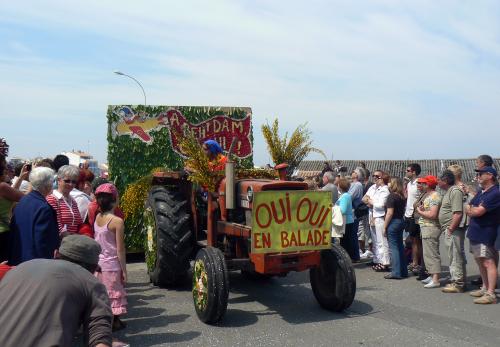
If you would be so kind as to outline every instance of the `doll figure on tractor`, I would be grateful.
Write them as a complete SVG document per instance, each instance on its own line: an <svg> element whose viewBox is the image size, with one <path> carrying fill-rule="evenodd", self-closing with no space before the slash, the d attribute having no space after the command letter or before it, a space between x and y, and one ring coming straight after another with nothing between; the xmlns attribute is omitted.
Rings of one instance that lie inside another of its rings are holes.
<svg viewBox="0 0 500 347"><path fill-rule="evenodd" d="M200 320L211 325L222 319L226 311L229 292L229 282L228 271L239 271L252 276L282 276L291 271L302 271L309 270L311 287L314 295L321 306L332 311L341 311L353 304L356 288L355 273L348 255L340 246L331 243L331 192L309 191L306 182L285 181L287 165L283 164L276 166L280 179L270 179L235 177L234 163L229 159L224 163L225 175L218 183L215 191L207 194L206 209L202 207L197 193L185 172L166 172L155 174L153 185L148 197L146 213L148 236L148 249L156 251L156 259L150 271L150 278L155 285L173 286L186 276L190 266L190 261L194 259L192 285L192 291L195 309Z"/></svg>

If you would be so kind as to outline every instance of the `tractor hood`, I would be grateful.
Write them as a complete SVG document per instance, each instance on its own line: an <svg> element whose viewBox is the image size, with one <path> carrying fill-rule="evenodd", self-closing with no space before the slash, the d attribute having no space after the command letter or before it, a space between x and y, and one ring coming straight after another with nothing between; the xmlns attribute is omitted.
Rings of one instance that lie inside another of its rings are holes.
<svg viewBox="0 0 500 347"><path fill-rule="evenodd" d="M239 207L247 208L251 208L252 202L253 193L257 192L266 191L281 190L279 191L288 190L308 190L308 186L306 182L286 181L277 180L259 179L244 179L236 181L236 202Z"/></svg>

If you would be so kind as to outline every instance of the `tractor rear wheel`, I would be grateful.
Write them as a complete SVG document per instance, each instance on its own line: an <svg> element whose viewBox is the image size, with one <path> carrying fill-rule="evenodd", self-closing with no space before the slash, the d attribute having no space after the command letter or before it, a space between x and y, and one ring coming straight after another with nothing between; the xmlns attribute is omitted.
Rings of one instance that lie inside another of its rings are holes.
<svg viewBox="0 0 500 347"><path fill-rule="evenodd" d="M195 309L198 317L203 323L212 324L218 322L224 315L227 309L229 290L229 279L226 265L223 254L219 249L212 247L207 247L199 250L196 256L193 271L193 284L192 291Z"/></svg>
<svg viewBox="0 0 500 347"><path fill-rule="evenodd" d="M321 251L321 262L319 267L310 269L310 282L314 295L321 306L326 309L339 312L349 307L353 302L356 290L356 279L354 269L348 254L340 245L333 244L331 249Z"/></svg>
<svg viewBox="0 0 500 347"><path fill-rule="evenodd" d="M146 250L146 258L151 281L154 285L163 286L173 286L178 284L186 276L190 265L189 261L193 248L191 225L190 217L188 211L188 198L178 191L171 191L167 188L163 186L154 186L149 193L146 209L145 221L148 234L148 240Z"/></svg>

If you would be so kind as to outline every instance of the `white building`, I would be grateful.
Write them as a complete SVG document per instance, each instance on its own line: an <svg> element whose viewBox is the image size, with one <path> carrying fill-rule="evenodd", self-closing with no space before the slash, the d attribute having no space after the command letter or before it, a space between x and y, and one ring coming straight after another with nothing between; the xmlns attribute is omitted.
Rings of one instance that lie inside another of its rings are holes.
<svg viewBox="0 0 500 347"><path fill-rule="evenodd" d="M88 163L88 167L96 176L96 177L100 175L100 170L98 165L98 161L94 159L91 155L79 150L75 151L67 152L63 152L60 154L66 155L69 159L70 166L71 165L75 165L73 166L81 167L84 163Z"/></svg>

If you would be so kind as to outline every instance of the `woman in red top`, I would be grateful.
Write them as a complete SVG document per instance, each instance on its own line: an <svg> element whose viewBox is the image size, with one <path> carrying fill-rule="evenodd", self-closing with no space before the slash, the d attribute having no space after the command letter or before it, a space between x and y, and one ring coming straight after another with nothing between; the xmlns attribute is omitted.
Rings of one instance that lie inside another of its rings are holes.
<svg viewBox="0 0 500 347"><path fill-rule="evenodd" d="M78 233L83 223L77 204L74 199L70 195L70 193L78 182L79 174L79 169L74 166L68 165L64 165L57 171L58 188L51 194L47 196L46 200L56 212L59 231L60 234L67 232L68 233Z"/></svg>

